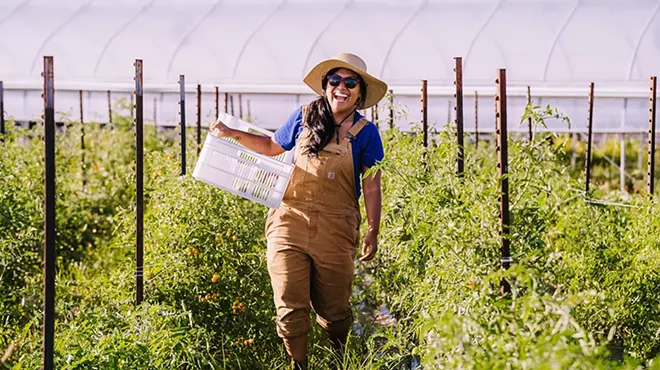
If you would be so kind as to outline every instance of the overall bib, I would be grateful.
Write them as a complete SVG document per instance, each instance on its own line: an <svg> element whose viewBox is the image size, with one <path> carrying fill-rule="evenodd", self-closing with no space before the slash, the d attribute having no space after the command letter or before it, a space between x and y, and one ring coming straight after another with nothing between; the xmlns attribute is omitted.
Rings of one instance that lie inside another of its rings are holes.
<svg viewBox="0 0 660 370"><path fill-rule="evenodd" d="M277 312L276 322L278 335L283 338L292 338L307 334L312 328L310 316L311 308L315 311L319 325L328 332L341 333L349 330L353 320L350 299L354 274L354 261L359 240L359 230L361 219L356 191L351 141L368 123L364 117L352 126L347 136L338 145L334 140L318 153L318 157L309 157L301 152L308 141L310 132L306 124L307 106L303 106L303 131L296 146L295 167L280 208L270 210L266 222L265 234L268 240L267 261Z"/></svg>

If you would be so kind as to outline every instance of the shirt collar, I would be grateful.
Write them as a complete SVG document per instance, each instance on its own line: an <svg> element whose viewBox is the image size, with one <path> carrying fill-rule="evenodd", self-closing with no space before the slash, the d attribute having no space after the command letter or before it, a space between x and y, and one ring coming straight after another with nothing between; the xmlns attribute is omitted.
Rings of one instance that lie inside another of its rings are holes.
<svg viewBox="0 0 660 370"><path fill-rule="evenodd" d="M356 109L354 116L353 125L354 125L363 117Z"/></svg>

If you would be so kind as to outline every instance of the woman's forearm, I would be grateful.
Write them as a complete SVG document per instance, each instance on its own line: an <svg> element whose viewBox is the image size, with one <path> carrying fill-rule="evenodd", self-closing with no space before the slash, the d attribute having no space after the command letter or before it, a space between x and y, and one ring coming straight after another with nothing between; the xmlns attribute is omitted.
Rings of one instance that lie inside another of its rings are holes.
<svg viewBox="0 0 660 370"><path fill-rule="evenodd" d="M368 228L369 232L377 235L379 232L381 217L382 202L381 179L381 172L379 171L373 176L368 176L364 177L363 182L366 213L367 214Z"/></svg>
<svg viewBox="0 0 660 370"><path fill-rule="evenodd" d="M275 156L280 154L285 151L276 143L270 137L248 133L240 130L232 129L230 133L227 137L235 140L239 143L247 148L268 156Z"/></svg>

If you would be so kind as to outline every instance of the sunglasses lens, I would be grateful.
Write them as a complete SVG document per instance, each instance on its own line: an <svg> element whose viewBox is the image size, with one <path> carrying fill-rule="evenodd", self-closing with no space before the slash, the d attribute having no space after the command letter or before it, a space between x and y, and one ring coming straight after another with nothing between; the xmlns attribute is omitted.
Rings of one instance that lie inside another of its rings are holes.
<svg viewBox="0 0 660 370"><path fill-rule="evenodd" d="M343 78L341 76L337 75L330 75L332 76L328 76L327 81L328 79L328 84L334 87L336 87L340 85L343 79L345 85L347 89L352 89L356 87L358 83L357 79L353 77L349 77Z"/></svg>
<svg viewBox="0 0 660 370"><path fill-rule="evenodd" d="M340 76L334 75L328 77L328 82L331 86L335 87L340 85L341 81L342 80Z"/></svg>
<svg viewBox="0 0 660 370"><path fill-rule="evenodd" d="M352 77L347 77L349 78L344 79L344 81L346 88L351 89L355 88L358 83L357 79L356 79Z"/></svg>

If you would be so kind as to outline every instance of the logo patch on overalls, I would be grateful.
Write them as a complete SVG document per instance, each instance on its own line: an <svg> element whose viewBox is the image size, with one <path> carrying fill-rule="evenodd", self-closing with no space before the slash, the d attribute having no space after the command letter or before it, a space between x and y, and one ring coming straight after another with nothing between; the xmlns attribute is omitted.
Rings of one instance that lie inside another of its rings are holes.
<svg viewBox="0 0 660 370"><path fill-rule="evenodd" d="M328 172L328 179L335 179L336 174L334 173L336 172Z"/></svg>

